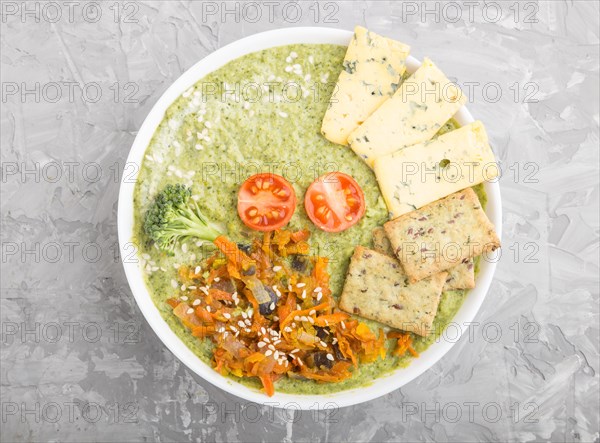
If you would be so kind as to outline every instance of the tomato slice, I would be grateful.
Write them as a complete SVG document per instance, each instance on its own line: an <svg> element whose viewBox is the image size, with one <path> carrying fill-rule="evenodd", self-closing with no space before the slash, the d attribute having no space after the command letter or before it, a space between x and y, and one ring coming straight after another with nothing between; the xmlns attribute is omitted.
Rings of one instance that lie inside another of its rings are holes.
<svg viewBox="0 0 600 443"><path fill-rule="evenodd" d="M278 175L270 173L262 173L249 177L242 185L238 194L238 214L246 226L259 231L270 231L278 229L287 224L295 211L297 201L295 192L291 184L284 178Z"/></svg>
<svg viewBox="0 0 600 443"><path fill-rule="evenodd" d="M349 175L339 172L331 172L320 177L310 185L305 195L305 208L309 217L316 226L327 232L340 232L349 228L358 222L365 213L366 206L363 191L355 180Z"/></svg>

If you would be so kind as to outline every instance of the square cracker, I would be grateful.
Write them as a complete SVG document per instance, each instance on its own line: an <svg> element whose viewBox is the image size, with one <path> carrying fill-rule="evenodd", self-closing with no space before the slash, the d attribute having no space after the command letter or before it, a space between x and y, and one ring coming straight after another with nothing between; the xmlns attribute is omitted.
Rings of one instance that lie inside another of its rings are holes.
<svg viewBox="0 0 600 443"><path fill-rule="evenodd" d="M443 272L414 284L409 284L408 278L395 258L365 248L361 246L357 246L352 257L339 304L340 309L367 318L383 323L390 326L424 336L429 334L436 314L443 286L447 274Z"/></svg>
<svg viewBox="0 0 600 443"><path fill-rule="evenodd" d="M443 291L462 289L471 289L475 287L474 263L472 257L464 263L461 263L447 270L448 274L446 280ZM373 249L378 252L394 257L395 257L392 247L383 227L377 227L372 231L373 237Z"/></svg>
<svg viewBox="0 0 600 443"><path fill-rule="evenodd" d="M470 187L385 223L384 228L394 251L409 279L413 283L451 268L485 252L493 251L501 246L492 224L483 210L476 194Z"/></svg>

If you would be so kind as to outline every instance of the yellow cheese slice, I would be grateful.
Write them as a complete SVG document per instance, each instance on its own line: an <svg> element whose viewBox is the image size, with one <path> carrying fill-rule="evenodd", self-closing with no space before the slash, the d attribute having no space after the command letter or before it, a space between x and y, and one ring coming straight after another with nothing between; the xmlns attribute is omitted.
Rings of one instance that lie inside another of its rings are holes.
<svg viewBox="0 0 600 443"><path fill-rule="evenodd" d="M404 147L429 140L461 107L467 99L460 89L445 76L429 59L425 58L420 68L410 77L405 81L391 99L382 104L363 124L351 133L348 139L351 148L371 166L375 158L395 151Z"/></svg>
<svg viewBox="0 0 600 443"><path fill-rule="evenodd" d="M405 71L405 62L411 47L397 41L380 36L357 25L353 39L350 43L343 63L343 67L332 95L329 106L323 119L321 131L325 138L335 143L345 145L349 134L367 119L371 113L396 92L401 78Z"/></svg>
<svg viewBox="0 0 600 443"><path fill-rule="evenodd" d="M427 142L416 144L377 158L374 163L374 170L383 196L389 210L391 218L395 218L458 191L497 177L499 172L484 126L479 120Z"/></svg>

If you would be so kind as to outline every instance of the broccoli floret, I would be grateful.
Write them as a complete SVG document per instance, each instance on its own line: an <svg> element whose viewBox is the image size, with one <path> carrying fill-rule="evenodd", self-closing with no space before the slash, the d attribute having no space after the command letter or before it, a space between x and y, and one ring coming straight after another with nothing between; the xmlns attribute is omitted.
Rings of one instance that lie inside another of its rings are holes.
<svg viewBox="0 0 600 443"><path fill-rule="evenodd" d="M156 197L145 216L144 225L144 230L148 237L157 244L160 249L172 255L177 243L191 237L206 241L212 241L223 233L219 227L207 220L201 212L197 204L191 197L191 189L181 184L167 185Z"/></svg>

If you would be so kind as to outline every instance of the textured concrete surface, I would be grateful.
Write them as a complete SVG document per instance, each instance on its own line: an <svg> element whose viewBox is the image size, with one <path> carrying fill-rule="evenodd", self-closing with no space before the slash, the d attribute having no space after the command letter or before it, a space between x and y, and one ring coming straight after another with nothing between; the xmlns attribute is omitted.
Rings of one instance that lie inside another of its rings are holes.
<svg viewBox="0 0 600 443"><path fill-rule="evenodd" d="M283 1L259 4L260 19L255 4L211 2L81 2L31 3L3 1L1 18L2 134L2 185L1 366L2 441L390 441L599 441L598 277L599 9L595 1L475 2L444 4L417 2L303 2L300 8ZM182 366L150 330L133 301L117 254L116 203L122 168L137 129L161 93L193 63L226 43L262 30L301 24L351 28L358 23L411 44L415 56L430 56L470 93L472 113L485 122L504 171L501 182L504 208L503 254L489 294L470 331L434 368L403 388L383 398L353 407L300 413L252 405L217 390Z"/></svg>

